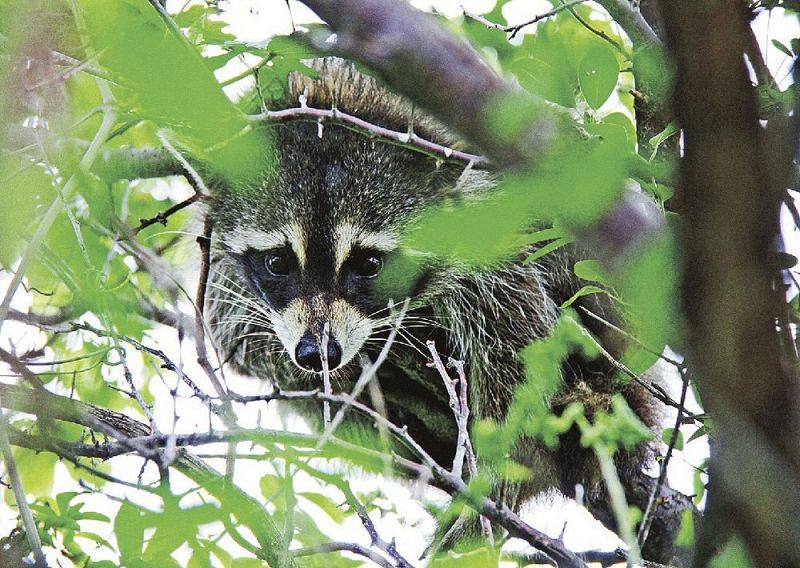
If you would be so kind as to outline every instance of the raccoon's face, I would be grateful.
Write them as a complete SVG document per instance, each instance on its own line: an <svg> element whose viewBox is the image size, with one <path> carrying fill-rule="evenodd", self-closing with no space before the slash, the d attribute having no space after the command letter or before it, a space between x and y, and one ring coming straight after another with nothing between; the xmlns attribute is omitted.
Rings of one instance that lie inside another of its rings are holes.
<svg viewBox="0 0 800 568"><path fill-rule="evenodd" d="M313 235L304 234L302 226L291 224L270 232L248 229L246 241L232 243L231 250L241 265L248 285L267 308L272 329L295 364L307 372L321 372L325 363L331 372L348 363L360 350L382 317L387 315L374 289L374 281L381 271L385 258L396 246L396 237L390 232L373 232L342 224L333 235L325 237L324 245L313 241Z"/></svg>
<svg viewBox="0 0 800 568"><path fill-rule="evenodd" d="M396 252L404 223L426 203L436 200L446 173L429 158L332 128L321 140L314 125L294 125L279 131L276 175L260 189L220 195L213 215L222 246L238 265L237 276L258 301L269 320L270 332L276 335L286 353L299 368L309 372L321 372L325 363L331 372L344 366L358 354L372 334L392 317L387 305L390 299L400 303L406 295L415 295L424 280L424 274L405 275L401 296L390 298L380 283Z"/></svg>

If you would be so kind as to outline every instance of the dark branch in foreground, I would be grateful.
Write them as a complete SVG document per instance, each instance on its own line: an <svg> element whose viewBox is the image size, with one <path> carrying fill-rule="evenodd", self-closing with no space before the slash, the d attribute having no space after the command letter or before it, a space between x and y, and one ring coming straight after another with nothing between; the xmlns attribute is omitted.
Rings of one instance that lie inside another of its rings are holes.
<svg viewBox="0 0 800 568"><path fill-rule="evenodd" d="M782 144L768 145L773 124L765 131L759 123L756 98L743 56L750 43L748 13L739 0L660 1L667 41L676 65L675 109L684 131L685 151L679 189L686 204L681 233L685 255L683 282L685 313L689 322L689 359L698 378L699 391L714 421L708 508L694 565L706 566L736 528L757 566L800 566L800 519L796 513L800 497L800 400L797 387L797 362L793 354L782 352L776 322L785 302L773 284L778 274L773 245L778 234L778 212L783 190L779 169L788 168L797 143L796 131L791 138L791 151L782 157Z"/></svg>
<svg viewBox="0 0 800 568"><path fill-rule="evenodd" d="M380 75L392 88L426 109L443 123L452 127L485 152L490 160L500 168L530 169L535 166L559 131L559 120L540 100L521 92L498 77L470 46L443 29L433 17L401 2L387 3L381 0L302 0L336 31L335 41L324 45L347 57L362 62ZM664 230L663 218L652 203L640 202L632 197L623 201L592 226L583 229L584 241L594 246L600 257L610 261L623 257L638 244ZM498 111L511 101L521 109L514 136L502 135L497 127Z"/></svg>

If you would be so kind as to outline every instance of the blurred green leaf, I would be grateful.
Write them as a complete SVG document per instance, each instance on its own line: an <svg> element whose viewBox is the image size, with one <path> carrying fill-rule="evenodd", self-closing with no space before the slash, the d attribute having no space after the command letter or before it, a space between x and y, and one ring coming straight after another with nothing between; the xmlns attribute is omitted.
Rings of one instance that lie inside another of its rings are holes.
<svg viewBox="0 0 800 568"><path fill-rule="evenodd" d="M187 146L196 157L210 161L221 174L239 184L263 175L267 152L263 152L265 141L252 130L244 116L226 96L194 47L145 0L122 0L109 4L101 0L80 0L81 10L91 42L98 54L99 63L115 77L122 89L118 91L119 103L130 108L141 116L171 130L179 142Z"/></svg>
<svg viewBox="0 0 800 568"><path fill-rule="evenodd" d="M144 542L144 530L148 525L144 519L144 511L137 506L126 500L122 503L114 521L114 532L123 562L127 559L136 559L140 558Z"/></svg>
<svg viewBox="0 0 800 568"><path fill-rule="evenodd" d="M786 55L790 57L794 57L792 50L780 41L776 39L772 39L771 42L773 46Z"/></svg>
<svg viewBox="0 0 800 568"><path fill-rule="evenodd" d="M732 537L723 547L711 560L710 565L711 568L749 568L756 565L752 561L744 544L738 537Z"/></svg>
<svg viewBox="0 0 800 568"><path fill-rule="evenodd" d="M652 365L668 343L679 350L682 343L680 335L680 313L675 304L678 297L677 289L680 264L674 236L670 233L648 243L629 259L614 279L615 289L622 301L622 308L630 331L646 348L636 344L630 345L621 362L635 373L641 373Z"/></svg>
<svg viewBox="0 0 800 568"><path fill-rule="evenodd" d="M347 515L345 510L338 504L333 501L325 495L315 492L301 492L297 494L315 505L328 515L331 519L338 524L341 524L345 519Z"/></svg>
<svg viewBox="0 0 800 568"><path fill-rule="evenodd" d="M680 132L680 128L676 122L670 122L661 132L649 139L648 143L654 149L653 156L657 152L660 146L668 139L675 134Z"/></svg>
<svg viewBox="0 0 800 568"><path fill-rule="evenodd" d="M611 398L611 412L597 412L591 424L586 421L581 421L581 444L585 447L603 446L612 452L618 448L630 449L643 442L651 440L654 433L646 426L642 422L630 407L621 394L616 394Z"/></svg>

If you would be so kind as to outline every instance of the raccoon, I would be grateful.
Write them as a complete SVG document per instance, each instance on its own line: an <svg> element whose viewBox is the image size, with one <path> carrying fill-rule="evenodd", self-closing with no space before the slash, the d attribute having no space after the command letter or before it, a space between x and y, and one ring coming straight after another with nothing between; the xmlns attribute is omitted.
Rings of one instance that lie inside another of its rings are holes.
<svg viewBox="0 0 800 568"><path fill-rule="evenodd" d="M271 127L271 169L260 184L247 187L217 187L209 211L214 231L208 310L217 342L225 356L239 371L289 390L321 388L320 372L327 361L335 391L349 392L360 370L360 353L375 358L396 318L389 302L411 298L404 326L376 378L391 422L405 427L441 465L453 461L457 429L442 380L429 365L424 342L433 340L442 354L467 362L471 417L503 421L515 389L526 375L517 354L532 341L548 336L559 316L559 306L581 287L572 270L577 251L564 249L525 264L526 251L498 268L479 270L432 258L404 272L395 290L387 291L376 285L379 273L390 268L405 227L426 207L447 201L468 202L490 193L495 184L492 175L449 163L336 126L294 121ZM283 100L271 102L271 108L309 107L336 108L388 129L406 131L411 125L417 135L452 147L460 142L449 130L341 59L315 60L316 78L292 74ZM586 505L606 526L615 527L609 501L593 454L580 446L578 431L569 431L554 452L531 440L521 444L515 458L531 469L532 479L521 484L501 484L496 496L515 508L532 496L553 489L573 498L578 485L584 488ZM612 395L620 391L640 419L651 428L658 428L659 406L646 390L633 382L622 387L610 379L612 369L605 363L572 357L564 367L562 390L552 403L556 413L575 400L583 402L588 414L609 408ZM643 473L653 457L653 447L643 446L616 456L618 470L630 503L644 509L654 481ZM676 519L656 517L645 552L652 560L672 560ZM297 408L314 426L320 427L320 408L308 403ZM613 307L605 300L593 300L592 310L613 320ZM604 332L592 319L585 324L600 336Z"/></svg>

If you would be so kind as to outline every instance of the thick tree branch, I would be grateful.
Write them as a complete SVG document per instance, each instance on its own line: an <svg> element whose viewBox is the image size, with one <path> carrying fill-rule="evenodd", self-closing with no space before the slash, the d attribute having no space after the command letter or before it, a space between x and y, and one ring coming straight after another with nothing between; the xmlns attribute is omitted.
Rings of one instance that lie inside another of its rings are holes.
<svg viewBox="0 0 800 568"><path fill-rule="evenodd" d="M418 11L404 3L379 0L305 0L306 4L336 31L335 41L326 44L345 56L361 61L377 72L395 90L409 97L485 151L495 163L504 167L528 163L540 157L554 128L551 118L539 112L519 135L510 139L498 132L496 122L498 107L511 98L522 95L496 75L468 44L445 31L432 16ZM527 98L532 108L541 108L541 103Z"/></svg>
<svg viewBox="0 0 800 568"><path fill-rule="evenodd" d="M629 37L635 48L649 46L660 46L662 42L642 15L638 8L633 5L629 0L596 0L622 28Z"/></svg>
<svg viewBox="0 0 800 568"><path fill-rule="evenodd" d="M480 58L472 48L446 31L428 14L423 13L402 2L386 2L382 0L302 0L336 31L335 41L325 44L345 56L364 63L379 74L391 87L427 110L444 123L454 128L484 151L492 162L500 167L532 169L557 132L557 118L543 110L541 101L520 92L497 76ZM652 203L637 203L627 199L592 227L585 230L586 242L598 245L600 255L622 256L645 237L659 233L663 228L663 220ZM513 99L522 117L515 136L503 136L497 127L498 109Z"/></svg>
<svg viewBox="0 0 800 568"><path fill-rule="evenodd" d="M749 23L745 6L736 0L681 0L661 3L667 41L677 66L675 108L684 131L685 157L682 163L680 189L685 206L683 241L686 263L683 285L685 309L690 324L691 360L704 403L714 417L715 431L712 457L708 517L699 548L698 566L707 563L733 519L758 566L797 565L800 561L800 535L796 512L787 511L787 502L796 505L800 476L800 421L796 369L790 361L782 361L776 322L783 300L772 287L778 272L771 253L778 230L778 207L781 199L768 166L776 149L766 149L764 132L759 127L755 96L742 55L748 47Z"/></svg>

